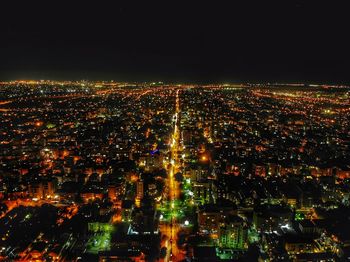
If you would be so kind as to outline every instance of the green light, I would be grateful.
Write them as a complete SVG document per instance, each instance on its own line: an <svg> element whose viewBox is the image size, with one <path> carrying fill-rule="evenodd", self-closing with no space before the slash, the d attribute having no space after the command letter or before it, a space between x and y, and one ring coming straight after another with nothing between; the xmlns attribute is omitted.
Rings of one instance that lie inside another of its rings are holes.
<svg viewBox="0 0 350 262"><path fill-rule="evenodd" d="M56 125L51 123L49 123L45 126L49 129L53 129L52 128L56 127Z"/></svg>
<svg viewBox="0 0 350 262"><path fill-rule="evenodd" d="M295 215L295 219L296 221L300 221L305 219L305 215L302 213L296 213Z"/></svg>
<svg viewBox="0 0 350 262"><path fill-rule="evenodd" d="M91 222L93 223L88 223L88 230L93 232L96 233L100 232L105 233L111 233L114 229L113 225L107 223Z"/></svg>

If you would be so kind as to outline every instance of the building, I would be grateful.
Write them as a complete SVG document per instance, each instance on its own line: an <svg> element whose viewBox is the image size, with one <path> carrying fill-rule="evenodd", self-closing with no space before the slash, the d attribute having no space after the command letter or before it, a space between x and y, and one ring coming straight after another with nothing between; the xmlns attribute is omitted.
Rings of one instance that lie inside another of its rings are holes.
<svg viewBox="0 0 350 262"><path fill-rule="evenodd" d="M116 201L117 199L117 190L115 185L109 185L108 188L108 198L112 201Z"/></svg>
<svg viewBox="0 0 350 262"><path fill-rule="evenodd" d="M278 205L270 205L266 204L268 205L262 205L258 207L254 210L253 217L253 224L255 228L259 231L272 231L277 229L281 226L279 225L284 225L290 223L292 219L292 210L286 206Z"/></svg>
<svg viewBox="0 0 350 262"><path fill-rule="evenodd" d="M219 244L220 248L227 249L244 250L248 248L248 230L246 225L242 218L238 216L230 215L225 218L223 225L222 223L219 230Z"/></svg>
<svg viewBox="0 0 350 262"><path fill-rule="evenodd" d="M137 185L136 191L136 195L137 199L141 200L142 198L143 200L144 194L144 182L141 180L137 182L136 187Z"/></svg>
<svg viewBox="0 0 350 262"><path fill-rule="evenodd" d="M52 180L50 180L46 181L36 182L29 184L28 191L29 189L29 195L33 198L39 199L48 198L54 197L55 192L55 188L54 184Z"/></svg>
<svg viewBox="0 0 350 262"><path fill-rule="evenodd" d="M211 235L212 238L217 239L219 234L220 225L225 223L225 218L229 216L237 214L237 210L234 206L231 201L220 200L221 204L213 205L215 204L210 204L204 205L202 209L198 213L198 217L199 233L207 235L205 234Z"/></svg>

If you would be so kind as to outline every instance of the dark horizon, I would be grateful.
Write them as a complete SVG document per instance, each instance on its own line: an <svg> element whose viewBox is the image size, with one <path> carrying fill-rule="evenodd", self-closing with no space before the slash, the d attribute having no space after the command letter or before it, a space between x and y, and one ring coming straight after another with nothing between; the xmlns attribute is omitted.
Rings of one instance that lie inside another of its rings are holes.
<svg viewBox="0 0 350 262"><path fill-rule="evenodd" d="M346 36L347 29L345 6L337 3L316 4L304 1L266 1L262 3L247 1L243 3L200 4L162 4L153 2L141 3L126 3L93 5L89 4L80 5L19 3L9 4L5 13L1 18L0 32L3 39L0 44L0 80L29 79L87 80L151 81L209 83L224 82L292 82L346 84L350 84L349 64L350 60L349 41Z"/></svg>

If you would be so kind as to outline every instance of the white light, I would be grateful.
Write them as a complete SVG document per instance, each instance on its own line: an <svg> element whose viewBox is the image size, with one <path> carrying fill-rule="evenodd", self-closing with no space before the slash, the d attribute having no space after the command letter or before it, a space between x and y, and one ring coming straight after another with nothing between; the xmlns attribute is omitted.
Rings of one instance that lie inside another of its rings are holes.
<svg viewBox="0 0 350 262"><path fill-rule="evenodd" d="M188 226L189 225L189 221L187 219L184 223L185 226Z"/></svg>
<svg viewBox="0 0 350 262"><path fill-rule="evenodd" d="M284 224L286 225L282 225L281 228L282 229L292 230L291 229L293 228L288 224Z"/></svg>

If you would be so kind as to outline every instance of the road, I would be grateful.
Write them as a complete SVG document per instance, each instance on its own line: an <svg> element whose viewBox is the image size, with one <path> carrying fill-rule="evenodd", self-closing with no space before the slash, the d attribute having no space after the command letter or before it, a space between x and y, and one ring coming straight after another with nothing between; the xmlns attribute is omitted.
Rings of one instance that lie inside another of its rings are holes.
<svg viewBox="0 0 350 262"><path fill-rule="evenodd" d="M160 228L163 235L167 236L167 239L165 245L167 249L167 253L164 261L168 262L169 261L180 261L184 259L184 253L178 248L177 244L177 240L178 234L181 228L180 224L177 220L176 215L179 211L176 203L179 199L180 193L180 188L179 183L175 180L175 176L180 170L181 164L178 158L178 152L181 148L180 131L180 124L179 116L181 111L180 108L180 100L179 96L180 90L176 90L176 98L175 113L173 119L174 125L173 132L171 136L171 140L169 152L170 154L169 160L169 164L167 164L167 170L168 176L167 180L168 194L168 199L170 202L170 221L163 223Z"/></svg>

